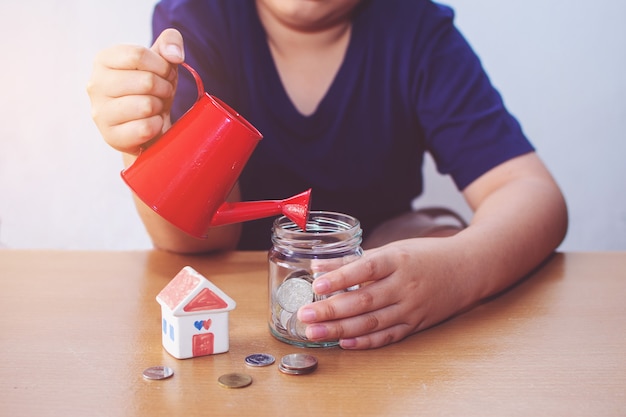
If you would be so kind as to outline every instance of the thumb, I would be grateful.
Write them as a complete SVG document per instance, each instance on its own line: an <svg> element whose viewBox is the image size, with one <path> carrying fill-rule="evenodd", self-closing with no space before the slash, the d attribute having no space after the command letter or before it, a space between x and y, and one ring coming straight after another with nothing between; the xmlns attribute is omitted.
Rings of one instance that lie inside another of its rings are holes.
<svg viewBox="0 0 626 417"><path fill-rule="evenodd" d="M182 35L178 30L171 28L164 30L155 41L151 48L155 52L159 54L169 62L174 64L178 64L184 62L184 48Z"/></svg>

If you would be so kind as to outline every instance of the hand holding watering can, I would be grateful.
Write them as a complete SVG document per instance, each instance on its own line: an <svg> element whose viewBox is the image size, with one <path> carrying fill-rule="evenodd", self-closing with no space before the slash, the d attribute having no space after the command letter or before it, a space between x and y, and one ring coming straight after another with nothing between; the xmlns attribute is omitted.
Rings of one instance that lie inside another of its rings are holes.
<svg viewBox="0 0 626 417"><path fill-rule="evenodd" d="M140 199L166 220L192 236L204 238L211 227L283 214L296 223L301 229L305 230L310 204L310 190L284 200L230 203L225 201L261 137L260 132L227 104L205 92L202 81L194 69L184 63L180 64L192 73L198 87L198 100L162 137L141 152L135 161L121 173L123 179Z"/></svg>

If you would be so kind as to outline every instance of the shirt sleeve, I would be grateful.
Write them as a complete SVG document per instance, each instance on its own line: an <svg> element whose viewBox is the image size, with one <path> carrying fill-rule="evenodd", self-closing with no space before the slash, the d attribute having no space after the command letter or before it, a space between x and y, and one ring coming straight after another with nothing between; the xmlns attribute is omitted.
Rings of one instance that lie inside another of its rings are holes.
<svg viewBox="0 0 626 417"><path fill-rule="evenodd" d="M492 168L512 158L535 150L522 131L520 124L507 110L500 95L491 83L478 57L453 23L453 12L449 9L444 9L446 15L432 28L424 59L420 62L415 84L417 113L424 132L427 149L432 154L440 173L451 175L458 189L462 190L473 181Z"/></svg>

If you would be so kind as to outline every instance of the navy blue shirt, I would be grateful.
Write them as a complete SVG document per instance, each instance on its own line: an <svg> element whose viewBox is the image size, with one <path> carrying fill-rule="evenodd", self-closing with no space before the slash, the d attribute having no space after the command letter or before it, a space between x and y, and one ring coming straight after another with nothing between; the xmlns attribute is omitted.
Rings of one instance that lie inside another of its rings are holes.
<svg viewBox="0 0 626 417"><path fill-rule="evenodd" d="M174 27L181 31L185 44L186 61L198 71L209 93L222 99L249 120L264 135L239 179L244 201L286 198L312 187L312 209L344 212L360 219L365 234L379 223L410 209L412 200L422 192L422 164L425 151L432 153L439 172L450 175L460 190L490 169L511 158L534 150L514 117L507 111L498 92L494 89L478 58L453 23L453 11L448 7L424 0L365 0L355 9L350 42L343 62L330 88L313 114L307 117L298 112L285 91L274 63L253 0L162 0L155 8L153 23L154 38L165 28ZM270 247L271 218L245 223L239 249L266 249ZM193 80L182 68L172 117L181 116L195 101L198 92Z"/></svg>

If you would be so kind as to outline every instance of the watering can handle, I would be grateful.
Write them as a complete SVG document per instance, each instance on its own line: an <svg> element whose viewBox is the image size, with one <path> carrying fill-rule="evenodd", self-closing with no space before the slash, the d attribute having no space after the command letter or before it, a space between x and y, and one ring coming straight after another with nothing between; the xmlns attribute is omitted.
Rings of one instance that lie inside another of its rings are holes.
<svg viewBox="0 0 626 417"><path fill-rule="evenodd" d="M180 64L190 72L194 79L195 80L198 92L198 96L197 100L198 100L203 96L205 92L204 88L203 83L199 74L189 65L185 62L184 62Z"/></svg>
<svg viewBox="0 0 626 417"><path fill-rule="evenodd" d="M198 94L196 101L200 100L205 94L204 87L203 83L200 76L191 66L184 62L180 64L190 72L194 79L196 83ZM140 155L151 143L151 141L145 144L140 147Z"/></svg>

